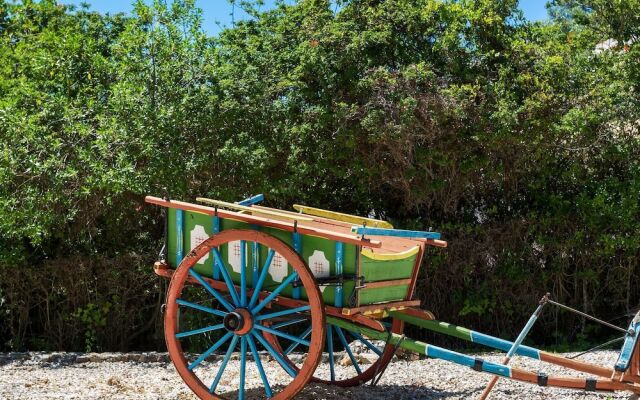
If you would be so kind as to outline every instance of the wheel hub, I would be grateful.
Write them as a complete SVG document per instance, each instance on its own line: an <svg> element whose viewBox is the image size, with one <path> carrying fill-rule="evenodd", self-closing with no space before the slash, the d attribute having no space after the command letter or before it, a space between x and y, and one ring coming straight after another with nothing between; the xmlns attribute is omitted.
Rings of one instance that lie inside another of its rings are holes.
<svg viewBox="0 0 640 400"><path fill-rule="evenodd" d="M239 308L225 315L223 322L224 327L230 332L232 332L237 335L244 335L250 332L253 327L253 320L250 312L243 308Z"/></svg>

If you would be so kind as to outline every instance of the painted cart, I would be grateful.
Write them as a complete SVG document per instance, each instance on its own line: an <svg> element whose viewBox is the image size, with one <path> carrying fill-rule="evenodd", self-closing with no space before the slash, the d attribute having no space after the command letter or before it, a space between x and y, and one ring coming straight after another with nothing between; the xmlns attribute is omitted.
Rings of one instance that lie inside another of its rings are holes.
<svg viewBox="0 0 640 400"><path fill-rule="evenodd" d="M640 314L636 315L628 329L613 327L624 332L622 351L613 368L590 364L522 345L523 340L545 305L550 303L569 309L545 296L518 338L512 342L435 320L433 313L419 309L420 301L412 299L417 277L426 246L447 247L437 232L396 230L386 221L360 217L299 205L294 206L295 212L261 206L262 194L234 203L198 198L197 204L149 196L145 201L166 208L166 243L154 268L155 273L170 280L164 312L165 337L170 357L181 377L194 393L202 399L237 398L292 398L311 380L332 385L353 386L370 381L375 384L399 348L464 365L481 372L540 385L599 391L619 390L640 393L640 359L638 345ZM407 338L402 334L406 323L506 352L504 363L495 363ZM505 365L513 355L528 357L587 373L587 378L550 376ZM376 358L365 363L353 349L357 346L368 349ZM250 387L246 384L248 373L262 383L262 387ZM336 368L338 353L343 354L350 368ZM488 396L495 379L482 396ZM324 353L327 362L320 362Z"/></svg>

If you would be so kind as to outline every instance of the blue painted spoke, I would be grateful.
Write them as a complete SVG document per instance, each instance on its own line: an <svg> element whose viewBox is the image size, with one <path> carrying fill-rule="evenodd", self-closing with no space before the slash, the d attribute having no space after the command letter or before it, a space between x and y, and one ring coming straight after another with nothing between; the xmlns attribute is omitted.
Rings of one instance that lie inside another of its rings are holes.
<svg viewBox="0 0 640 400"><path fill-rule="evenodd" d="M247 334L246 338L254 358L255 363L262 380L266 395L269 398L273 397L273 393L266 375L258 352L254 341L252 336L248 335Z"/></svg>
<svg viewBox="0 0 640 400"><path fill-rule="evenodd" d="M309 346L310 346L310 341L302 339L293 335L282 332L265 326L258 324L254 324L254 328L270 333L274 335L279 336L304 345Z"/></svg>
<svg viewBox="0 0 640 400"><path fill-rule="evenodd" d="M216 324L218 325L209 326L207 327L180 333L176 334L176 338L182 338L198 334L212 331L224 328L224 324Z"/></svg>
<svg viewBox="0 0 640 400"><path fill-rule="evenodd" d="M219 269L222 274L229 291L235 304L239 305L240 303L237 292L236 292L234 284L229 273L226 268L221 255L218 249L213 249L214 255L215 260L218 264ZM228 250L231 251L231 249Z"/></svg>
<svg viewBox="0 0 640 400"><path fill-rule="evenodd" d="M327 325L327 330L326 337L329 356L330 378L331 381L335 381L335 364L333 348L333 325Z"/></svg>
<svg viewBox="0 0 640 400"><path fill-rule="evenodd" d="M245 385L246 365L246 361L247 341L245 335L241 339L241 350L240 369L239 400L244 400L245 391L244 389Z"/></svg>
<svg viewBox="0 0 640 400"><path fill-rule="evenodd" d="M181 299L177 299L176 302L179 305L188 307L202 311L208 313L219 316L224 317L227 313L219 310L204 306L184 300Z"/></svg>
<svg viewBox="0 0 640 400"><path fill-rule="evenodd" d="M230 345L220 366L217 374L209 390L210 393L214 393L217 387L232 354L237 344L239 337L234 335Z"/></svg>
<svg viewBox="0 0 640 400"><path fill-rule="evenodd" d="M362 372L358 363L350 348L342 331L340 327L335 327L335 329L342 344L345 348L345 350L350 358L352 363L358 374L361 374Z"/></svg>
<svg viewBox="0 0 640 400"><path fill-rule="evenodd" d="M300 343L296 341L295 341L284 351L285 355L287 355L291 353ZM312 327L310 325L303 333L300 337L302 339L306 339L312 331Z"/></svg>
<svg viewBox="0 0 640 400"><path fill-rule="evenodd" d="M298 277L298 274L294 272L293 274L288 277L272 292L260 303L253 309L252 308L252 313L256 314L270 302L276 297L277 297L282 290Z"/></svg>
<svg viewBox="0 0 640 400"><path fill-rule="evenodd" d="M267 319L273 318L286 315L302 312L310 310L311 307L309 305L290 309L288 309L272 313L260 315L255 318L256 321L261 321Z"/></svg>
<svg viewBox="0 0 640 400"><path fill-rule="evenodd" d="M230 311L233 311L235 308L216 290L210 286L203 277L191 268L188 272L211 294L226 308Z"/></svg>
<svg viewBox="0 0 640 400"><path fill-rule="evenodd" d="M254 307L259 297L259 293L263 285L265 280L271 263L276 252L272 249L269 249L268 255L264 265L262 269L257 283L254 283L254 291L252 297L250 301L249 308Z"/></svg>
<svg viewBox="0 0 640 400"><path fill-rule="evenodd" d="M240 268L240 306L245 307L247 304L247 294L246 271L246 241L240 241L240 259L241 263Z"/></svg>
<svg viewBox="0 0 640 400"><path fill-rule="evenodd" d="M279 353L259 334L255 332L250 333L253 335L278 362L289 375L294 378L297 376L297 373Z"/></svg>
<svg viewBox="0 0 640 400"><path fill-rule="evenodd" d="M188 369L191 371L196 367L205 359L226 342L234 334L231 332L229 332L220 339L204 353L188 366Z"/></svg>
<svg viewBox="0 0 640 400"><path fill-rule="evenodd" d="M300 323L301 322L309 321L309 319L307 318L302 318L298 319L294 319L275 324L270 326L274 329L277 329L288 326Z"/></svg>
<svg viewBox="0 0 640 400"><path fill-rule="evenodd" d="M347 332L361 342L372 351L375 353L380 357L383 353L384 352L375 346L370 342L362 337L359 333L351 331L347 331Z"/></svg>

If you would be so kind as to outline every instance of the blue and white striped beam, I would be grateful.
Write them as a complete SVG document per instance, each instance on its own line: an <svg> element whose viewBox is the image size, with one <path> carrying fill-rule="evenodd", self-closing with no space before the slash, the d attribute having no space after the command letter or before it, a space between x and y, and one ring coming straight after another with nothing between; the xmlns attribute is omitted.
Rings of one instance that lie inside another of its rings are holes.
<svg viewBox="0 0 640 400"><path fill-rule="evenodd" d="M437 232L416 231L408 230L391 229L379 228L372 228L361 226L353 226L351 229L352 232L361 235L386 236L409 238L420 239L430 239L437 240L441 238L441 234Z"/></svg>

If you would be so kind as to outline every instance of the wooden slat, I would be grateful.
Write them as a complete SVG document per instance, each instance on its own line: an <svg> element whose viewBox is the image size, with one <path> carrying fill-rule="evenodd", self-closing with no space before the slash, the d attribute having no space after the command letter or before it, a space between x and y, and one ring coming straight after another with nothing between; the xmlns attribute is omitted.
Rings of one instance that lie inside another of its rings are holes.
<svg viewBox="0 0 640 400"><path fill-rule="evenodd" d="M345 222L382 228L393 228L393 226L387 221L363 217L317 208L294 204L293 208L302 213L322 217L329 219Z"/></svg>
<svg viewBox="0 0 640 400"><path fill-rule="evenodd" d="M370 239L363 239L356 236L302 225L297 225L297 232L304 235L310 235L324 238L335 241L369 247L378 248L382 246L381 241ZM222 218L227 218L246 222L252 224L280 229L291 232L295 230L293 223L277 220L225 210L217 209L217 215ZM196 212L208 215L216 215L216 209L210 207L174 200L169 201L153 196L146 196L145 201L150 204Z"/></svg>
<svg viewBox="0 0 640 400"><path fill-rule="evenodd" d="M231 203L219 200L205 198L201 197L197 197L196 201L210 205L222 207L233 210L238 210L253 213L265 215L289 220L306 221L313 221L313 218L310 218L303 215L298 215L294 216L282 213L275 211L271 211L257 208L234 203Z"/></svg>

